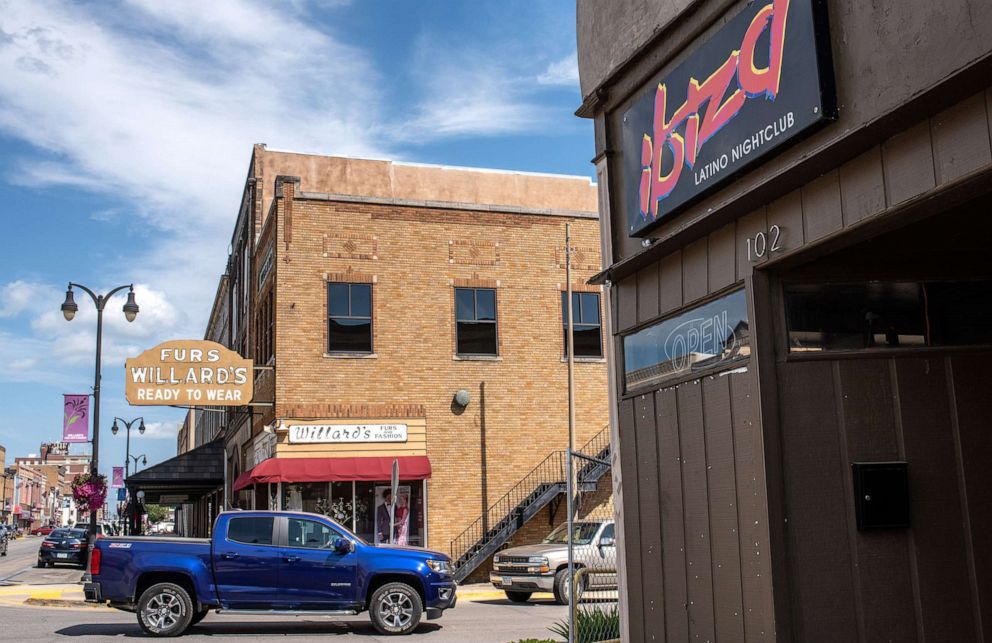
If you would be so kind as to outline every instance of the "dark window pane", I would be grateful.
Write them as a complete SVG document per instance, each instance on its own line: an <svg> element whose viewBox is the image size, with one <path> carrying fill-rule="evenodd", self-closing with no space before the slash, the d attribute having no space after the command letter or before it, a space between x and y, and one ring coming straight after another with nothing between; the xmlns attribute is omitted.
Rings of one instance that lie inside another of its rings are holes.
<svg viewBox="0 0 992 643"><path fill-rule="evenodd" d="M574 327L573 332L573 339L576 356L595 357L600 357L602 354L600 336L600 326L579 325Z"/></svg>
<svg viewBox="0 0 992 643"><path fill-rule="evenodd" d="M350 315L354 317L371 317L371 286L366 284L354 284L350 286L351 292L351 310Z"/></svg>
<svg viewBox="0 0 992 643"><path fill-rule="evenodd" d="M228 539L237 542L252 544L272 545L272 539L273 517L247 517L245 518L232 518L229 523L228 534Z"/></svg>
<svg viewBox="0 0 992 643"><path fill-rule="evenodd" d="M739 290L689 310L636 332L623 338L625 382L627 389L657 384L667 378L721 365L750 355L749 334L745 291Z"/></svg>
<svg viewBox="0 0 992 643"><path fill-rule="evenodd" d="M595 293L582 293L581 297L582 307L582 312L581 323L590 324L600 324L599 307L599 295Z"/></svg>
<svg viewBox="0 0 992 643"><path fill-rule="evenodd" d="M924 285L931 333L931 344L937 346L992 344L992 281L931 282Z"/></svg>
<svg viewBox="0 0 992 643"><path fill-rule="evenodd" d="M497 345L496 324L489 322L457 322L457 350L458 354L477 355L497 355Z"/></svg>
<svg viewBox="0 0 992 643"><path fill-rule="evenodd" d="M372 352L372 334L371 321L367 319L351 319L344 318L329 320L329 352Z"/></svg>
<svg viewBox="0 0 992 643"><path fill-rule="evenodd" d="M474 290L461 288L455 288L456 308L456 319L460 321L464 320L471 321L475 319Z"/></svg>
<svg viewBox="0 0 992 643"><path fill-rule="evenodd" d="M487 289L480 289L476 291L476 303L477 301L476 316L476 320L496 320L496 297L495 290Z"/></svg>
<svg viewBox="0 0 992 643"><path fill-rule="evenodd" d="M794 352L922 346L926 344L923 300L919 283L911 282L872 282L855 284L791 284L784 286L790 351Z"/></svg>
<svg viewBox="0 0 992 643"><path fill-rule="evenodd" d="M346 316L349 314L348 295L348 284L334 283L328 284L328 316Z"/></svg>

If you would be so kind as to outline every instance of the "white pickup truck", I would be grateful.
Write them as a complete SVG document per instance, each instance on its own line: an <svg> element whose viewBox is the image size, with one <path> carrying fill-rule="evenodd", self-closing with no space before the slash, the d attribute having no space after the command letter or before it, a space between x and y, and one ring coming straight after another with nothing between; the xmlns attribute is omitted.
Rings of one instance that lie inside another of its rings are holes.
<svg viewBox="0 0 992 643"><path fill-rule="evenodd" d="M570 593L568 571L568 533L566 525L561 525L539 544L519 546L502 550L494 556L490 582L498 589L503 589L510 600L516 602L527 602L535 592L553 592L556 602L563 605L568 603ZM613 521L581 521L573 524L574 563L575 569L588 568L589 572L583 576L578 589L580 593L588 589L615 589L617 584L616 567L615 529Z"/></svg>

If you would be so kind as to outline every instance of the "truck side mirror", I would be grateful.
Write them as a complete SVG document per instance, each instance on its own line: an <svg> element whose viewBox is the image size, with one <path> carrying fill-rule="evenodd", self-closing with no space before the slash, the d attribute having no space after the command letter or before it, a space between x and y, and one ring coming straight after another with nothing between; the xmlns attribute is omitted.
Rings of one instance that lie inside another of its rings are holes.
<svg viewBox="0 0 992 643"><path fill-rule="evenodd" d="M615 539L610 537L605 537L600 539L599 543L599 547L611 547L615 546Z"/></svg>
<svg viewBox="0 0 992 643"><path fill-rule="evenodd" d="M345 538L337 538L334 544L334 549L336 553L341 554L346 554L352 552L354 549L354 544L349 539Z"/></svg>

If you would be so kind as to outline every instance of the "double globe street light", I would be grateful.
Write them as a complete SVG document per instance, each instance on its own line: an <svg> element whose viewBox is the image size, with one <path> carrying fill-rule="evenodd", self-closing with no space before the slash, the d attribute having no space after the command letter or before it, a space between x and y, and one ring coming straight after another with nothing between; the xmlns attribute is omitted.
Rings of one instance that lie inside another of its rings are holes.
<svg viewBox="0 0 992 643"><path fill-rule="evenodd" d="M133 284L124 285L113 289L105 295L99 295L83 285L70 282L61 309L66 321L72 321L79 307L75 302L73 288L77 287L88 294L94 302L97 312L96 353L95 376L93 391L94 405L92 426L93 426L91 471L94 475L98 473L99 455L99 426L101 366L102 329L104 307L111 297L121 290L128 289L128 298L122 309L127 322L133 322L139 311L135 298ZM97 511L90 511L90 540L95 539L97 524Z"/></svg>

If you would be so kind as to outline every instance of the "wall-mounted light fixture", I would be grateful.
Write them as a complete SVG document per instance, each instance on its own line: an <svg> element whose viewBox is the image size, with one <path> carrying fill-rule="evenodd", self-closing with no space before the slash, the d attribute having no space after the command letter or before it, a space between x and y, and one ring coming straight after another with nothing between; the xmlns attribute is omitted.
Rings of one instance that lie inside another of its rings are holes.
<svg viewBox="0 0 992 643"><path fill-rule="evenodd" d="M454 399L455 403L459 406L464 408L469 404L471 400L471 396L469 392L465 389L459 389L455 394Z"/></svg>

